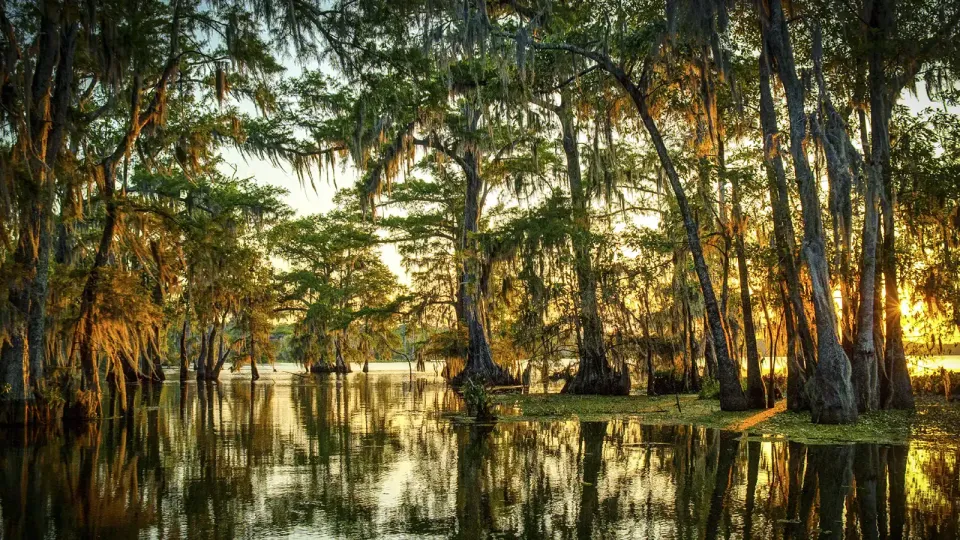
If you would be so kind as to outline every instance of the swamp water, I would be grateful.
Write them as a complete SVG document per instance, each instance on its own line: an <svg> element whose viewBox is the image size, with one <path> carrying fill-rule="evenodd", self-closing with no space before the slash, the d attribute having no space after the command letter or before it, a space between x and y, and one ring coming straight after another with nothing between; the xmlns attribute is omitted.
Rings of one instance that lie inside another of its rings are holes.
<svg viewBox="0 0 960 540"><path fill-rule="evenodd" d="M455 422L448 415L461 407L458 397L435 375L372 371L345 376L305 376L263 369L264 378L252 389L246 376L211 385L169 383L134 390L135 414L106 420L98 427L49 435L8 429L0 431L0 509L3 538L304 538L327 537L370 538L412 537L681 538L957 538L960 530L960 453L956 445L805 445L780 439L751 439L736 433L691 426L652 426L629 420L603 422L553 421L477 426Z"/></svg>

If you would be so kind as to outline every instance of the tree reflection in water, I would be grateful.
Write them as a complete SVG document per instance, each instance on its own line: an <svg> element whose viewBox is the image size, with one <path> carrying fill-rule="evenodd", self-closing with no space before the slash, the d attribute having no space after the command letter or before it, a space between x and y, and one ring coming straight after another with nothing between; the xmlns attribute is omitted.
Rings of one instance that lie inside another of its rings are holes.
<svg viewBox="0 0 960 540"><path fill-rule="evenodd" d="M433 377L380 373L303 377L278 372L251 386L247 378L212 383L139 387L128 392L125 417L118 402L109 405L117 416L78 431L0 431L0 504L3 538L252 537L322 536L372 538L388 535L473 538L488 535L535 538L681 537L843 538L957 538L959 452L952 446L807 445L688 426L649 426L625 419L603 422L553 421L477 425L454 422L447 413L459 409L459 398Z"/></svg>

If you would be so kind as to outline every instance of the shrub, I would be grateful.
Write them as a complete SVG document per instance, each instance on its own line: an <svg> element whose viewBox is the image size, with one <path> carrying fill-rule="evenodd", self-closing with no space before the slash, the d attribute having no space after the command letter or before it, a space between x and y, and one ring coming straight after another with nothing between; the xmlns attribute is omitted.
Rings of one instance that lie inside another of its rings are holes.
<svg viewBox="0 0 960 540"><path fill-rule="evenodd" d="M467 379L464 383L462 389L462 396L467 407L468 414L479 421L489 421L497 419L491 409L490 397L486 387L482 381L474 379Z"/></svg>
<svg viewBox="0 0 960 540"><path fill-rule="evenodd" d="M701 389L699 393L699 399L719 399L720 393L720 385L718 380L710 377L704 377L701 381Z"/></svg>

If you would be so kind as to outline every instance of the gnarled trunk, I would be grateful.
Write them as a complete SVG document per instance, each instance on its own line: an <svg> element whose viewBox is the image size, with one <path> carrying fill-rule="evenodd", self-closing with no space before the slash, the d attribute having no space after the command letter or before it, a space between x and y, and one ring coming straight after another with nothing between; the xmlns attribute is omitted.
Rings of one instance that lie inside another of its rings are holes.
<svg viewBox="0 0 960 540"><path fill-rule="evenodd" d="M560 107L555 110L560 119L562 131L562 144L565 155L571 196L573 224L572 242L574 254L574 263L578 286L578 314L583 338L578 342L580 361L577 373L563 388L563 393L586 394L606 394L625 395L630 392L629 377L625 378L611 367L608 361L603 340L604 333L597 300L597 283L592 264L590 226L587 204L582 182L577 134L567 92L562 92Z"/></svg>
<svg viewBox="0 0 960 540"><path fill-rule="evenodd" d="M787 287L787 295L790 305L784 304L788 325L788 336L799 336L802 354L796 355L796 339L788 342L788 361L787 402L789 410L805 410L809 405L803 387L806 382L806 370L815 366L814 343L801 294L798 269L794 254L794 229L789 209L789 196L785 171L780 153L778 123L771 90L769 56L766 45L762 45L759 67L760 95L760 120L764 137L764 154L767 167L770 198L774 216L774 235L781 268Z"/></svg>
<svg viewBox="0 0 960 540"><path fill-rule="evenodd" d="M486 331L484 327L479 282L478 242L476 236L479 230L481 195L483 183L479 173L479 158L473 149L466 151L463 159L465 163L466 189L463 224L461 236L461 254L463 258L461 277L458 293L463 316L463 322L468 332L468 350L465 368L450 381L455 387L470 379L477 379L496 385L508 385L519 384L518 379L499 366L493 361Z"/></svg>
<svg viewBox="0 0 960 540"><path fill-rule="evenodd" d="M850 373L850 363L837 337L836 320L825 250L820 204L817 189L804 147L804 141L807 135L807 119L804 107L804 89L797 75L786 22L780 0L771 0L768 15L761 9L762 30L771 58L776 62L785 92L790 123L790 147L799 189L804 223L803 257L809 269L811 281L811 294L816 318L818 359L814 375L806 382L813 422L833 424L856 422L857 410Z"/></svg>

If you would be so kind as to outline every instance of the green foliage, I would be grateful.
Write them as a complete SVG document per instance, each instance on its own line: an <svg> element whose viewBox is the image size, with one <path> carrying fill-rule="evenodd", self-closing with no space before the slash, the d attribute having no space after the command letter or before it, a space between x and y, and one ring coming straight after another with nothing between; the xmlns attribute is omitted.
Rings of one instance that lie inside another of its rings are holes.
<svg viewBox="0 0 960 540"><path fill-rule="evenodd" d="M270 230L269 241L273 253L288 263L290 269L277 275L277 286L280 292L280 311L293 314L295 322L291 344L296 356L304 363L331 365L335 341L340 340L339 351L347 361L361 361L377 356L390 357L398 339L392 329L399 313L401 289L395 276L382 262L376 246L378 239L371 223L364 221L357 207L350 208L349 199L341 198L342 209L323 215L317 215L284 222Z"/></svg>
<svg viewBox="0 0 960 540"><path fill-rule="evenodd" d="M491 407L491 399L483 380L467 379L462 386L461 390L463 399L467 407L468 414L478 421L491 421L497 418L493 413Z"/></svg>
<svg viewBox="0 0 960 540"><path fill-rule="evenodd" d="M719 399L720 391L720 387L719 383L715 378L709 377L704 377L701 381L701 389L699 393L699 399Z"/></svg>

